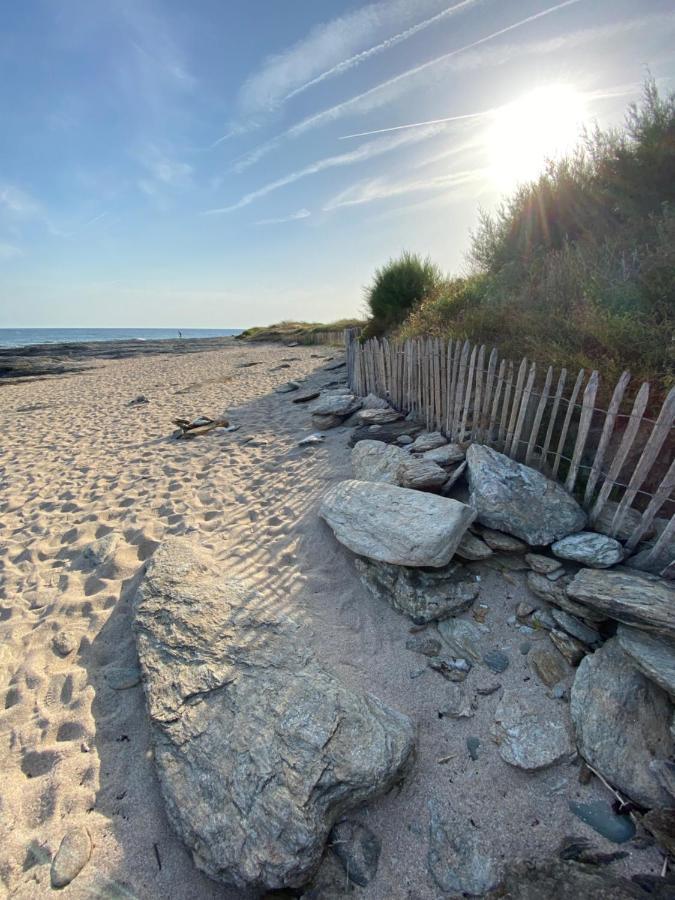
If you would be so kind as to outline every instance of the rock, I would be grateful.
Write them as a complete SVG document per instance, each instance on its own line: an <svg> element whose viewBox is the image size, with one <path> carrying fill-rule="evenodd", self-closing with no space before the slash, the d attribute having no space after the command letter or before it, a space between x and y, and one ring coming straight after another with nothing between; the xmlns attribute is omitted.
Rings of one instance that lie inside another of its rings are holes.
<svg viewBox="0 0 675 900"><path fill-rule="evenodd" d="M294 381L290 381L283 384L274 389L277 394L283 394L293 392L300 389L300 384Z"/></svg>
<svg viewBox="0 0 675 900"><path fill-rule="evenodd" d="M447 444L446 445L425 451L422 455L425 460L436 463L441 466L448 466L463 461L465 457L465 452L459 444Z"/></svg>
<svg viewBox="0 0 675 900"><path fill-rule="evenodd" d="M80 827L70 829L64 836L51 864L51 886L56 889L62 888L70 884L81 871L90 859L92 848L90 835L85 828Z"/></svg>
<svg viewBox="0 0 675 900"><path fill-rule="evenodd" d="M633 665L630 658L621 648L618 639L612 638L594 653L585 657L577 670L571 693L571 710L579 751L589 764L622 793L646 807L675 805L674 801L661 786L651 767L653 761L666 760L672 755L673 743L669 730L672 708L664 691L645 678Z"/></svg>
<svg viewBox="0 0 675 900"><path fill-rule="evenodd" d="M444 643L453 657L468 659L475 663L481 662L482 656L479 646L483 634L480 628L472 621L458 618L448 618L438 623L438 631Z"/></svg>
<svg viewBox="0 0 675 900"><path fill-rule="evenodd" d="M487 544L468 530L463 536L456 550L456 555L468 561L474 561L486 559L492 556L493 552Z"/></svg>
<svg viewBox="0 0 675 900"><path fill-rule="evenodd" d="M447 444L447 439L439 432L434 432L430 433L426 432L417 437L411 447L412 453L421 453L438 448Z"/></svg>
<svg viewBox="0 0 675 900"><path fill-rule="evenodd" d="M312 446L326 442L325 441L325 435L318 434L314 433L307 436L299 441L298 444L299 447Z"/></svg>
<svg viewBox="0 0 675 900"><path fill-rule="evenodd" d="M362 399L362 408L365 410L374 410L378 409L383 410L391 409L389 402L385 399L371 393Z"/></svg>
<svg viewBox="0 0 675 900"><path fill-rule="evenodd" d="M379 426L376 434L370 430L372 426L364 425L353 430L349 439L349 446L354 447L359 441L367 439L377 440L386 443L395 443L400 436L409 436L413 437L421 430L421 426L416 426L412 423L405 421L397 421Z"/></svg>
<svg viewBox="0 0 675 900"><path fill-rule="evenodd" d="M338 416L345 418L361 408L361 400L350 393L344 393L341 391L322 391L320 397L311 403L309 410L313 415L322 416Z"/></svg>
<svg viewBox="0 0 675 900"><path fill-rule="evenodd" d="M435 671L439 672L446 680L454 682L461 682L465 680L471 668L471 664L467 659L461 658L455 658L448 656L431 659L428 663L429 667Z"/></svg>
<svg viewBox="0 0 675 900"><path fill-rule="evenodd" d="M105 681L111 689L118 691L129 689L139 684L141 680L141 673L139 667L111 667L103 670Z"/></svg>
<svg viewBox="0 0 675 900"><path fill-rule="evenodd" d="M450 496L450 493L454 485L462 478L467 467L466 461L455 468L448 471L448 476L447 480L443 486L441 492L445 496Z"/></svg>
<svg viewBox="0 0 675 900"><path fill-rule="evenodd" d="M144 405L149 403L148 398L144 395L137 395L133 400L128 401L127 406L134 407Z"/></svg>
<svg viewBox="0 0 675 900"><path fill-rule="evenodd" d="M561 566L561 568L546 574L546 578L550 581L554 582L559 580L567 575L567 570Z"/></svg>
<svg viewBox="0 0 675 900"><path fill-rule="evenodd" d="M653 635L625 625L619 625L617 632L617 637L622 648L629 656L634 664L641 672L658 685L670 695L671 700L675 701L675 645L667 641L662 640Z"/></svg>
<svg viewBox="0 0 675 900"><path fill-rule="evenodd" d="M379 481L392 484L397 484L397 474L399 466L408 456L404 451L394 445L372 440L363 440L356 444L351 453L351 462L355 480L363 481Z"/></svg>
<svg viewBox="0 0 675 900"><path fill-rule="evenodd" d="M531 651L528 658L530 665L542 682L548 687L552 687L558 683L567 676L569 670L559 653L543 648L537 648Z"/></svg>
<svg viewBox="0 0 675 900"><path fill-rule="evenodd" d="M311 390L293 398L292 401L293 404L300 404L307 403L318 398L320 395L320 391L316 390Z"/></svg>
<svg viewBox="0 0 675 900"><path fill-rule="evenodd" d="M486 844L477 829L455 815L444 817L440 805L435 801L429 801L430 812L428 866L434 881L440 890L454 895L467 894L471 896L481 896L494 887L499 878L495 863L487 853Z"/></svg>
<svg viewBox="0 0 675 900"><path fill-rule="evenodd" d="M244 890L258 891L301 886L317 869L330 828L349 809L388 789L400 776L410 758L414 743L412 722L369 695L349 690L319 665L305 641L298 638L298 628L277 605L265 603L253 590L233 579L204 550L184 539L172 538L157 549L134 600L134 629L151 723L156 765L169 820L188 848L196 865L211 877Z"/></svg>
<svg viewBox="0 0 675 900"><path fill-rule="evenodd" d="M559 558L573 561L595 568L608 568L620 562L623 558L623 548L619 542L608 536L587 531L573 534L554 543L551 547L551 551Z"/></svg>
<svg viewBox="0 0 675 900"><path fill-rule="evenodd" d="M406 649L430 657L435 657L439 655L442 648L441 641L434 637L422 634L416 634L407 639L406 644Z"/></svg>
<svg viewBox="0 0 675 900"><path fill-rule="evenodd" d="M314 427L321 431L341 426L343 419L340 415L328 415L312 414L311 419L313 427Z"/></svg>
<svg viewBox="0 0 675 900"><path fill-rule="evenodd" d="M572 860L593 865L607 865L615 861L629 856L628 851L616 851L609 853L605 853L598 851L591 841L582 836L569 835L564 837L558 850L558 857L563 860Z"/></svg>
<svg viewBox="0 0 675 900"><path fill-rule="evenodd" d="M421 569L388 564L357 557L353 562L364 584L375 598L389 603L394 609L407 615L418 625L456 615L468 609L479 594L480 585L459 563L451 562L448 566L438 569Z"/></svg>
<svg viewBox="0 0 675 900"><path fill-rule="evenodd" d="M485 653L482 658L484 663L494 672L497 674L504 672L509 666L509 660L508 656L498 649L494 649Z"/></svg>
<svg viewBox="0 0 675 900"><path fill-rule="evenodd" d="M94 568L103 566L111 563L120 541L120 536L117 532L112 532L95 541L85 549L82 554L82 561L84 568Z"/></svg>
<svg viewBox="0 0 675 900"><path fill-rule="evenodd" d="M356 422L361 425L385 424L402 419L402 415L392 408L387 409L362 409L357 412L355 416Z"/></svg>
<svg viewBox="0 0 675 900"><path fill-rule="evenodd" d="M367 886L373 879L377 872L381 847L381 843L375 834L366 826L358 822L345 819L335 825L331 832L329 840L331 849L341 863L349 880L361 887Z"/></svg>
<svg viewBox="0 0 675 900"><path fill-rule="evenodd" d="M402 487L418 490L437 490L445 483L448 477L447 472L436 463L422 459L408 457L400 463L397 472L397 483Z"/></svg>
<svg viewBox="0 0 675 900"><path fill-rule="evenodd" d="M501 684L497 682L494 682L483 685L476 687L476 693L481 696L488 696L496 692L501 688Z"/></svg>
<svg viewBox="0 0 675 900"><path fill-rule="evenodd" d="M570 801L569 806L571 811L580 819L608 840L618 844L628 841L635 835L635 827L628 815L617 815L609 804L603 801L598 801L587 803L582 803Z"/></svg>
<svg viewBox="0 0 675 900"><path fill-rule="evenodd" d="M602 621L607 618L605 614L575 602L568 596L567 587L572 579L568 578L560 579L556 582L552 582L545 576L530 571L527 576L527 586L537 596L573 615L594 621Z"/></svg>
<svg viewBox="0 0 675 900"><path fill-rule="evenodd" d="M574 897L580 900L659 900L656 896L645 891L632 881L596 867L575 862L552 859L541 861L519 861L509 866L495 896L508 900L569 900Z"/></svg>
<svg viewBox="0 0 675 900"><path fill-rule="evenodd" d="M673 550L667 547L654 558L651 557L653 546L652 544L642 545L640 551L629 557L625 562L626 566L648 573L655 575L661 575L673 559Z"/></svg>
<svg viewBox="0 0 675 900"><path fill-rule="evenodd" d="M466 744L468 752L470 756L473 761L477 761L479 757L478 751L480 746L481 742L479 738L475 736L469 736L466 740Z"/></svg>
<svg viewBox="0 0 675 900"><path fill-rule="evenodd" d="M521 541L507 534L489 529L482 529L481 536L484 542L494 551L508 553L520 553L526 551L528 546Z"/></svg>
<svg viewBox="0 0 675 900"><path fill-rule="evenodd" d="M401 434L396 439L396 444L403 446L408 446L413 443L413 438L408 434Z"/></svg>
<svg viewBox="0 0 675 900"><path fill-rule="evenodd" d="M549 611L545 609L536 609L532 616L532 625L537 629L543 629L547 631L553 630L556 626L556 624Z"/></svg>
<svg viewBox="0 0 675 900"><path fill-rule="evenodd" d="M572 636L563 631L556 629L552 629L549 634L550 639L554 645L570 665L574 667L577 666L588 652L588 648L582 643Z"/></svg>
<svg viewBox="0 0 675 900"><path fill-rule="evenodd" d="M449 684L444 695L444 701L442 709L439 709L438 714L440 718L468 718L473 717L474 713L469 697L466 694L463 687L457 684Z"/></svg>
<svg viewBox="0 0 675 900"><path fill-rule="evenodd" d="M480 522L487 527L511 534L533 546L547 545L567 535L582 530L586 522L586 514L572 497L559 485L535 470L516 462L486 446L471 444L466 453L472 507L476 510Z"/></svg>
<svg viewBox="0 0 675 900"><path fill-rule="evenodd" d="M660 809L651 809L642 819L642 825L655 837L657 841L670 855L675 856L675 815L672 809L668 810Z"/></svg>
<svg viewBox="0 0 675 900"><path fill-rule="evenodd" d="M532 553L527 553L524 558L532 570L536 573L546 575L558 571L562 569L562 564L557 560L540 554Z"/></svg>
<svg viewBox="0 0 675 900"><path fill-rule="evenodd" d="M492 734L497 744L500 756L510 765L527 770L536 770L552 765L572 752L573 748L566 723L560 719L559 713L554 717L542 718L527 699L514 691L505 691L497 708Z"/></svg>
<svg viewBox="0 0 675 900"><path fill-rule="evenodd" d="M57 654L63 657L67 656L76 650L79 646L80 640L74 633L68 630L61 630L52 638L52 647Z"/></svg>
<svg viewBox="0 0 675 900"><path fill-rule="evenodd" d="M475 515L471 509L458 501L382 483L349 480L341 482L329 489L322 500L320 514L331 527L337 539L355 553L378 561L407 566L442 567L450 561L464 533L473 520Z"/></svg>
<svg viewBox="0 0 675 900"><path fill-rule="evenodd" d="M536 610L536 606L530 601L520 601L516 609L516 617L522 620L526 619Z"/></svg>
<svg viewBox="0 0 675 900"><path fill-rule="evenodd" d="M567 595L589 609L629 625L636 626L675 640L675 588L665 581L647 576L630 573L624 569L608 571L592 569L581 569L567 587Z"/></svg>
<svg viewBox="0 0 675 900"><path fill-rule="evenodd" d="M620 541L625 541L629 539L641 523L642 515L636 510L630 507L627 511L624 519L616 534L612 533L611 523L619 504L613 501L607 501L604 506L600 514L591 524L594 531L617 539ZM643 537L647 538L654 533L654 529L650 528Z"/></svg>
<svg viewBox="0 0 675 900"><path fill-rule="evenodd" d="M584 644L591 646L598 645L602 639L598 631L580 620L564 611L554 607L550 611L552 617L559 627L573 637Z"/></svg>

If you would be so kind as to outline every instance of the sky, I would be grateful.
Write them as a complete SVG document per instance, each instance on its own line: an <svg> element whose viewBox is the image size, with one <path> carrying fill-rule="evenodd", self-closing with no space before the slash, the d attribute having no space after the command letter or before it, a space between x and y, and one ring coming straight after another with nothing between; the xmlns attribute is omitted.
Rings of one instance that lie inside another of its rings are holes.
<svg viewBox="0 0 675 900"><path fill-rule="evenodd" d="M0 7L0 327L243 327L288 319L329 321L362 313L364 291L376 268L405 249L429 256L451 275L465 272L470 233L481 210L492 211L518 181L535 176L547 158L570 150L584 125L618 126L649 71L663 92L675 88L675 10L670 2L622 0L385 0L368 3L321 0L23 0Z"/></svg>

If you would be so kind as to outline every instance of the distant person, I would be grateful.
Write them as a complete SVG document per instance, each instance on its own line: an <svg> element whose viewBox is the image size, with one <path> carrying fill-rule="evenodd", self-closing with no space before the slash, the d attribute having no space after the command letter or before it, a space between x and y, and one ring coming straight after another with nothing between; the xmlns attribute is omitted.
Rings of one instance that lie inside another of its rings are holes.
<svg viewBox="0 0 675 900"><path fill-rule="evenodd" d="M181 332L179 329L178 334L179 339L182 339L182 330Z"/></svg>

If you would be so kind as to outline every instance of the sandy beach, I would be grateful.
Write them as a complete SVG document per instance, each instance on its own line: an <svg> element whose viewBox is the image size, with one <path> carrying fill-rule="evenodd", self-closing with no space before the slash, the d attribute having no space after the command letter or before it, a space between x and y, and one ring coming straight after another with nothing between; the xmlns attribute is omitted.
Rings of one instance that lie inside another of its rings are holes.
<svg viewBox="0 0 675 900"><path fill-rule="evenodd" d="M344 377L344 369L325 371L326 359L340 352L330 348L240 344L233 340L216 350L87 360L87 370L23 382L0 383L0 770L0 893L17 899L50 896L50 863L67 827L86 826L94 845L89 863L61 894L68 898L107 897L182 900L241 897L199 872L167 822L156 779L142 685L120 688L110 671L136 666L130 602L154 549L169 535L188 535L220 559L224 578L239 577L295 617L323 664L352 687L366 690L414 719L418 735L417 757L408 778L390 793L352 815L372 829L383 842L377 878L357 894L369 900L430 900L441 896L427 866L430 800L476 833L499 865L518 857L538 858L555 853L564 835L583 835L605 853L625 848L628 857L611 864L615 873L660 872L662 858L655 848L610 844L570 812L569 800L613 799L597 780L580 785L578 759L530 774L506 765L489 736L500 692L477 697L472 718L441 718L449 683L426 666L427 658L406 648L412 622L369 595L356 574L352 558L317 515L318 501L328 485L351 476L347 426L327 431L324 445L300 449L297 442L312 431L307 408L273 389L291 378L319 387ZM506 624L525 593L523 573L477 563L488 647L506 652L511 666L499 676L477 665L465 683L471 691L495 682L533 697L542 709L563 702L550 696L529 668L521 634ZM238 431L216 430L189 441L172 440L172 418L226 415ZM111 549L102 564L92 564L91 545L110 534ZM475 761L467 751L466 740L473 735L481 740ZM74 643L74 651L63 655L63 640ZM150 402L128 406L140 394ZM532 645L548 638L535 633Z"/></svg>

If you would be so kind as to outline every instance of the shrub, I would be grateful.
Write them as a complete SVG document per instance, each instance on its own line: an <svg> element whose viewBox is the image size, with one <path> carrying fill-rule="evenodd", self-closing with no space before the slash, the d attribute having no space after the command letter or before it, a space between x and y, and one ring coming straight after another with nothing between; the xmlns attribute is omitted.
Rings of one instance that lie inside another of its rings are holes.
<svg viewBox="0 0 675 900"><path fill-rule="evenodd" d="M373 282L366 290L366 299L371 318L362 334L364 338L380 335L398 326L414 306L419 303L442 283L442 274L429 258L423 259L416 255L405 251L399 259L392 259L384 266L376 271Z"/></svg>

